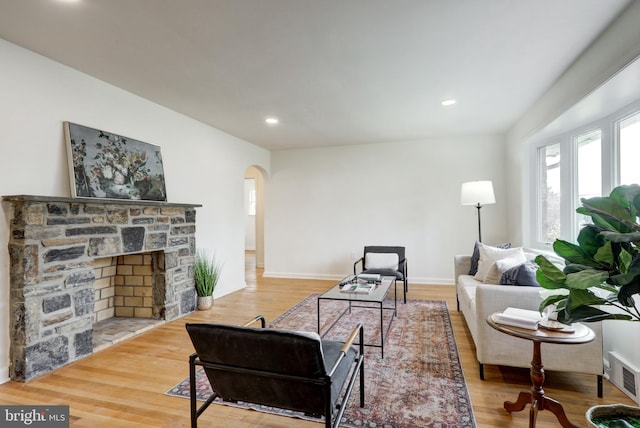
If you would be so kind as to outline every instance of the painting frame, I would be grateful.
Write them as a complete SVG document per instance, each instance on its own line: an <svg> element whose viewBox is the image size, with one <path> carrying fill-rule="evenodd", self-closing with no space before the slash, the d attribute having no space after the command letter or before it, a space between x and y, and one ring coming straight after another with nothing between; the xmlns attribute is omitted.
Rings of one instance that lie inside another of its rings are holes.
<svg viewBox="0 0 640 428"><path fill-rule="evenodd" d="M164 170L160 146L155 145L107 131L65 121L64 130L68 159L71 193L73 198L141 200L163 202L167 201Z"/></svg>

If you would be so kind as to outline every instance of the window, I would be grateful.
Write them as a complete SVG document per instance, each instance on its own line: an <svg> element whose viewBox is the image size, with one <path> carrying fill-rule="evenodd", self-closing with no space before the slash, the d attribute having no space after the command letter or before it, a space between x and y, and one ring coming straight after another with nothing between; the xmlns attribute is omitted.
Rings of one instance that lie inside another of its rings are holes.
<svg viewBox="0 0 640 428"><path fill-rule="evenodd" d="M575 207L580 206L582 199L596 197L602 195L602 167L601 144L601 131L599 129L575 137L577 158L577 197L575 201ZM582 215L576 213L576 236L582 226L590 221L590 217Z"/></svg>
<svg viewBox="0 0 640 428"><path fill-rule="evenodd" d="M256 216L256 180L252 178L250 179L245 179L245 204L247 211L247 215L252 216Z"/></svg>
<svg viewBox="0 0 640 428"><path fill-rule="evenodd" d="M620 184L631 184L635 183L640 184L640 168L638 168L638 159L640 159L640 113L637 113L619 122L618 127L620 160L619 169L620 174L619 181Z"/></svg>
<svg viewBox="0 0 640 428"><path fill-rule="evenodd" d="M538 155L540 175L539 202L539 217L540 223L538 228L539 232L538 241L548 243L560 237L560 200L561 194L560 167L560 143L539 148Z"/></svg>
<svg viewBox="0 0 640 428"><path fill-rule="evenodd" d="M532 179L531 206L536 208L532 212L535 217L531 222L530 241L534 246L543 247L558 239L575 242L582 227L591 219L576 213L582 199L608 195L614 187L624 184L640 184L640 169L637 165L637 159L640 159L640 99L634 103L603 118L584 124L578 128L566 130L558 135L543 137L532 148L532 160L538 163L532 170L536 175Z"/></svg>

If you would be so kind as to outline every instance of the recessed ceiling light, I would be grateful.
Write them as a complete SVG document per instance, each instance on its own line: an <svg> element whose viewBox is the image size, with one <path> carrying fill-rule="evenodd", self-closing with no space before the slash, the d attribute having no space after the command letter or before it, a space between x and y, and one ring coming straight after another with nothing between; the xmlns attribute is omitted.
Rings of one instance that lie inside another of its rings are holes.
<svg viewBox="0 0 640 428"><path fill-rule="evenodd" d="M456 104L457 101L454 99L445 99L447 100L443 100L441 103L442 106L451 106L455 104Z"/></svg>
<svg viewBox="0 0 640 428"><path fill-rule="evenodd" d="M279 123L279 120L277 118L273 117L269 117L265 119L265 121L267 124L274 125Z"/></svg>

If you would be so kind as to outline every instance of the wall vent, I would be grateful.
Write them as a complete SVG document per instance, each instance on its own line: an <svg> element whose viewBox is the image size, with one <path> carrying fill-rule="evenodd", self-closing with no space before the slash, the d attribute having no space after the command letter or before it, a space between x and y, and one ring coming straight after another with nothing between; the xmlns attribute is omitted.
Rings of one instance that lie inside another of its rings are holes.
<svg viewBox="0 0 640 428"><path fill-rule="evenodd" d="M635 401L640 404L640 382L640 373L637 368L636 368L631 365L615 352L609 352L609 366L607 373L610 381Z"/></svg>

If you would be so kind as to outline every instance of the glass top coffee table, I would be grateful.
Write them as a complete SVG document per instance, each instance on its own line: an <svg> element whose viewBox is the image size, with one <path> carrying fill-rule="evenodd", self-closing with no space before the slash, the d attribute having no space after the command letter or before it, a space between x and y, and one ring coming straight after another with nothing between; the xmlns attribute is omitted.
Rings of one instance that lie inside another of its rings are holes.
<svg viewBox="0 0 640 428"><path fill-rule="evenodd" d="M397 311L397 291L394 277L381 277L380 282L376 284L374 289L370 294L342 291L343 284L347 283L344 287L349 286L348 281L353 279L353 275L349 275L322 295L318 297L317 304L318 333L323 337L335 326L346 313L351 313L352 308L356 308L377 309L379 312L380 344L365 344L365 346L377 347L381 348L381 357L384 358L384 342ZM320 332L321 326L321 300L344 301L348 303L324 332ZM393 306L385 307L384 303L392 284L394 285L394 291ZM384 311L392 311L392 316L385 327L383 318Z"/></svg>

